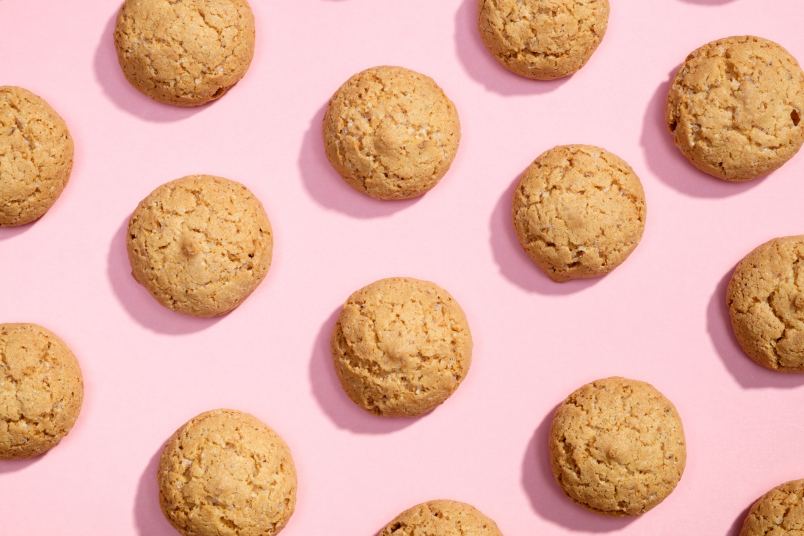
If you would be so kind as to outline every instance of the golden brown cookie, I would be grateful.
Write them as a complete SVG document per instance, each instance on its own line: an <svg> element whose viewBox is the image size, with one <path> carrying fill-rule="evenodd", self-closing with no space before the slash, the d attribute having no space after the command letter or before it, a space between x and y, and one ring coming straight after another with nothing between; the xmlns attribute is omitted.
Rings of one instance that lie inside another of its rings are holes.
<svg viewBox="0 0 804 536"><path fill-rule="evenodd" d="M163 305L173 310L193 316L208 317L223 315L234 309L252 293L267 274L271 262L273 241L270 222L259 200L242 184L224 178L205 175L196 175L182 178L160 186L141 202L131 217L128 228L128 253L133 275Z"/></svg>
<svg viewBox="0 0 804 536"><path fill-rule="evenodd" d="M114 36L119 62L126 77L134 87L157 101L180 106L197 106L220 98L244 76L252 60L255 42L255 22L249 3L245 0L125 0L118 17Z"/></svg>
<svg viewBox="0 0 804 536"><path fill-rule="evenodd" d="M636 247L643 235L646 213L644 193L640 180L628 164L614 154L598 147L582 145L557 146L540 155L523 174L513 196L513 222L519 241L532 260L552 279L560 282L574 279L595 277L608 273L622 263Z"/></svg>
<svg viewBox="0 0 804 536"><path fill-rule="evenodd" d="M431 78L405 68L381 66L366 70L353 76L331 98L323 123L323 134L326 153L333 166L348 184L371 197L384 200L405 199L420 196L435 186L448 170L456 154L460 136L460 124L455 107L442 90Z"/></svg>
<svg viewBox="0 0 804 536"><path fill-rule="evenodd" d="M801 263L804 259L804 236L792 236L773 239L754 249L736 267L727 290L727 302L734 334L743 351L755 362L769 369L782 372L804 372L804 267Z"/></svg>
<svg viewBox="0 0 804 536"><path fill-rule="evenodd" d="M25 458L40 455L57 445L73 426L79 414L83 398L83 384L81 371L74 355L61 339L43 327L33 324L0 324L0 459Z"/></svg>
<svg viewBox="0 0 804 536"><path fill-rule="evenodd" d="M540 80L549 80L565 77L578 71L589 59L599 45L607 29L609 10L608 0L479 0L479 29L483 42L495 58L507 69L523 77Z"/></svg>
<svg viewBox="0 0 804 536"><path fill-rule="evenodd" d="M169 521L183 536L274 536L282 530L293 513L296 501L297 482L295 468L289 449L279 435L255 417L240 411L220 409L200 414L183 425L168 441L162 453L157 476L161 509Z"/></svg>
<svg viewBox="0 0 804 536"><path fill-rule="evenodd" d="M744 522L739 536L792 536L804 533L804 480L797 480L785 483L771 490L755 502L750 509Z"/></svg>
<svg viewBox="0 0 804 536"><path fill-rule="evenodd" d="M471 505L451 500L435 500L417 505L403 512L381 530L378 536L502 536L501 532L493 521Z"/></svg>
<svg viewBox="0 0 804 536"><path fill-rule="evenodd" d="M61 194L69 178L73 163L74 145L65 122L43 99L23 88L10 86L0 86L0 227L22 225L33 222L45 214Z"/></svg>
<svg viewBox="0 0 804 536"><path fill-rule="evenodd" d="M794 156L804 142L804 125L801 120L804 110L804 73L794 58L781 46L771 41L753 36L736 36L710 42L691 53L679 70L669 91L666 114L666 121L676 144L687 159L701 171L726 181L745 181L763 176L778 168Z"/></svg>
<svg viewBox="0 0 804 536"><path fill-rule="evenodd" d="M635 516L650 510L668 496L680 480L686 461L685 439L680 418L673 404L649 384L629 379L613 377L592 382L573 392L557 409L553 419L549 440L550 457L554 476L567 495L576 502L597 513L614 516Z"/></svg>
<svg viewBox="0 0 804 536"><path fill-rule="evenodd" d="M472 340L466 317L457 302L445 290L430 282L409 278L390 278L377 281L353 293L344 304L333 333L331 343L336 371L347 394L356 404L374 414L386 416L417 416L428 412L445 401L457 388L468 372L471 362Z"/></svg>

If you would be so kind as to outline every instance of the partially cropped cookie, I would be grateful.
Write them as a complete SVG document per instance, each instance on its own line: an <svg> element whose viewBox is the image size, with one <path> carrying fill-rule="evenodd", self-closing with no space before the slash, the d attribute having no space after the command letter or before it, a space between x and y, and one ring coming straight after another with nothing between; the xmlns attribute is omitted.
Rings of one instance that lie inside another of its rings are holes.
<svg viewBox="0 0 804 536"><path fill-rule="evenodd" d="M83 398L83 384L81 371L74 355L61 339L43 327L33 324L0 324L0 459L26 458L42 454L57 445L73 426L79 414Z"/></svg>
<svg viewBox="0 0 804 536"><path fill-rule="evenodd" d="M274 536L282 530L293 513L296 501L297 481L294 463L287 445L273 430L253 416L239 411L221 409L200 414L179 428L166 444L162 453L157 476L161 509L169 521L183 536Z"/></svg>
<svg viewBox="0 0 804 536"><path fill-rule="evenodd" d="M434 500L417 505L403 512L382 529L377 536L503 536L494 521L493 521L471 505L455 501L445 500Z"/></svg>
<svg viewBox="0 0 804 536"><path fill-rule="evenodd" d="M666 114L667 124L679 149L690 162L703 172L727 181L746 181L768 174L792 158L804 143L804 73L794 57L777 43L755 36L736 36L710 42L691 53L679 70L669 91Z"/></svg>
<svg viewBox="0 0 804 536"><path fill-rule="evenodd" d="M616 155L598 147L583 145L557 146L541 155L524 172L514 193L512 210L514 225L518 239L529 257L554 281L563 281L601 276L619 266L633 251L642 237L646 215L645 197L640 180L628 164Z"/></svg>
<svg viewBox="0 0 804 536"><path fill-rule="evenodd" d="M597 513L614 516L635 516L650 510L668 496L680 480L686 461L685 439L680 418L673 404L651 385L638 381L615 377L599 380L585 385L570 395L556 410L550 431L549 448L553 473L558 483L572 500Z"/></svg>
<svg viewBox="0 0 804 536"><path fill-rule="evenodd" d="M340 314L331 339L335 367L345 392L357 405L374 414L386 416L417 416L430 411L445 401L458 387L468 372L471 362L472 340L467 321L462 309L449 293L433 283L410 278L390 278L377 281L357 291L348 298Z"/></svg>
<svg viewBox="0 0 804 536"><path fill-rule="evenodd" d="M533 79L548 80L565 77L574 73L584 66L599 45L606 32L609 13L609 0L479 0L479 31L485 45L496 59L507 69L521 76Z"/></svg>
<svg viewBox="0 0 804 536"><path fill-rule="evenodd" d="M348 184L371 197L384 200L405 199L420 196L435 186L446 173L456 154L460 137L460 123L455 107L442 90L430 77L401 67L380 66L366 70L355 75L339 88L330 101L323 123L323 134L326 153L333 166Z"/></svg>
<svg viewBox="0 0 804 536"><path fill-rule="evenodd" d="M126 77L132 85L145 94L158 101L179 106L197 106L220 98L246 74L254 53L255 37L255 22L249 3L245 0L125 0L118 17L114 36L119 62Z"/></svg>
<svg viewBox="0 0 804 536"><path fill-rule="evenodd" d="M62 192L69 178L72 167L74 150L73 141L64 120L40 97L23 88L10 86L0 86L0 227L24 225L39 219L50 209Z"/></svg>
<svg viewBox="0 0 804 536"><path fill-rule="evenodd" d="M794 480L778 486L774 488L757 500L750 509L744 521L741 531L739 536L792 536L804 533L804 480Z"/></svg>
<svg viewBox="0 0 804 536"><path fill-rule="evenodd" d="M208 317L223 315L235 308L251 294L267 274L271 262L273 242L270 222L259 200L243 184L223 178L196 174L161 185L141 202L131 217L128 227L128 253L133 275L163 305L173 310L193 316Z"/></svg>
<svg viewBox="0 0 804 536"><path fill-rule="evenodd" d="M773 239L761 245L748 254L737 266L730 281L727 292L727 302L734 334L743 351L755 362L769 369L782 372L804 372L804 263L804 236L792 236Z"/></svg>

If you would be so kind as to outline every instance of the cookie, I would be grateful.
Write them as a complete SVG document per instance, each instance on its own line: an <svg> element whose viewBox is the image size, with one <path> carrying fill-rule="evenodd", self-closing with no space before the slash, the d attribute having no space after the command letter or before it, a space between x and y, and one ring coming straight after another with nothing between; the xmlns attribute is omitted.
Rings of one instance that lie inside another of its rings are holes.
<svg viewBox="0 0 804 536"><path fill-rule="evenodd" d="M128 81L142 93L160 102L180 106L198 106L220 98L246 74L254 54L255 38L255 22L249 3L245 0L125 0L118 16L114 36L119 63Z"/></svg>
<svg viewBox="0 0 804 536"><path fill-rule="evenodd" d="M692 52L678 71L669 92L666 113L666 122L678 148L693 165L705 173L727 181L748 181L770 173L792 158L804 142L804 125L801 120L804 110L804 73L795 59L781 46L771 41L753 36L735 36L711 42Z"/></svg>
<svg viewBox="0 0 804 536"><path fill-rule="evenodd" d="M160 506L168 521L184 536L274 536L282 530L294 511L297 491L297 481L294 463L287 445L273 430L251 415L233 410L220 409L200 414L183 425L168 441L162 453L157 476Z"/></svg>
<svg viewBox="0 0 804 536"><path fill-rule="evenodd" d="M414 506L402 513L381 530L378 536L502 536L501 532L493 521L471 505L459 502L447 500L434 500Z"/></svg>
<svg viewBox="0 0 804 536"><path fill-rule="evenodd" d="M500 64L515 74L531 79L550 80L569 76L583 67L598 47L606 32L609 13L609 0L479 0L479 30L483 43Z"/></svg>
<svg viewBox="0 0 804 536"><path fill-rule="evenodd" d="M41 455L57 445L73 426L79 414L83 398L83 384L81 371L74 355L61 339L43 327L33 324L0 324L0 459L26 458Z"/></svg>
<svg viewBox="0 0 804 536"><path fill-rule="evenodd" d="M804 268L799 266L804 257L804 236L793 236L773 239L754 249L738 264L730 280L727 291L727 304L734 334L743 351L758 364L769 369L782 372L804 372Z"/></svg>
<svg viewBox="0 0 804 536"><path fill-rule="evenodd" d="M374 198L385 200L405 199L421 196L435 186L446 173L456 154L460 137L460 122L455 107L436 83L427 76L404 68L383 66L369 69L355 75L339 88L331 99L323 121L323 137L327 156L332 165L350 186Z"/></svg>
<svg viewBox="0 0 804 536"><path fill-rule="evenodd" d="M161 304L175 311L198 317L212 317L228 313L245 300L266 276L271 263L273 242L270 222L259 200L242 184L224 178L205 175L196 175L182 178L160 186L141 202L131 217L128 227L128 253L133 275Z"/></svg>
<svg viewBox="0 0 804 536"><path fill-rule="evenodd" d="M667 497L679 482L685 465L686 455L685 439L680 418L673 404L651 385L637 381L615 377L595 381L575 391L556 409L548 441L553 474L566 495L579 504L597 513L614 516L636 516L648 511Z"/></svg>
<svg viewBox="0 0 804 536"><path fill-rule="evenodd" d="M645 197L640 180L628 164L614 154L598 147L583 145L557 146L541 155L524 172L514 193L512 211L515 230L520 243L530 258L554 281L561 282L573 279L597 277L606 274L624 262L640 241L644 229L646 213Z"/></svg>
<svg viewBox="0 0 804 536"><path fill-rule="evenodd" d="M74 150L73 140L64 121L43 99L23 88L10 86L0 86L0 227L24 225L39 219L47 212L61 194L68 181L72 169Z"/></svg>
<svg viewBox="0 0 804 536"><path fill-rule="evenodd" d="M804 533L804 480L798 480L785 483L771 490L755 502L750 509L744 521L741 531L739 536L784 536Z"/></svg>
<svg viewBox="0 0 804 536"><path fill-rule="evenodd" d="M461 308L451 295L433 283L410 278L390 278L377 281L353 293L344 304L332 335L331 344L337 374L346 393L357 405L374 414L385 416L416 416L429 412L442 403L456 390L468 372L471 362L472 340L467 320Z"/></svg>

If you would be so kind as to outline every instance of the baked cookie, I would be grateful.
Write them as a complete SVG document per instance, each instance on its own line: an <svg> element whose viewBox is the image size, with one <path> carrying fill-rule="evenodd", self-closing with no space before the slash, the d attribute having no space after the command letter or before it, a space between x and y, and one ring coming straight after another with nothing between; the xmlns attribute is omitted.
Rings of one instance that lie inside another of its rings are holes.
<svg viewBox="0 0 804 536"><path fill-rule="evenodd" d="M83 383L80 368L74 355L61 339L43 327L33 324L0 324L0 459L26 458L40 455L57 445L73 426L81 409L83 397Z"/></svg>
<svg viewBox="0 0 804 536"><path fill-rule="evenodd" d="M282 439L270 428L253 416L238 411L221 409L200 414L183 425L168 441L162 453L157 476L161 509L168 520L183 536L273 536L279 533L287 523L295 508L297 485L296 473L290 451Z"/></svg>
<svg viewBox="0 0 804 536"><path fill-rule="evenodd" d="M374 198L386 200L405 199L420 196L435 186L448 170L456 154L460 136L460 124L455 107L442 90L431 78L405 68L381 66L366 70L353 76L331 98L323 123L323 135L327 157L337 171L350 186Z"/></svg>
<svg viewBox="0 0 804 536"><path fill-rule="evenodd" d="M804 267L799 266L804 259L804 236L794 236L773 239L754 249L737 265L727 289L727 301L731 322L736 339L745 353L757 363L772 370L783 372L804 372Z"/></svg>
<svg viewBox="0 0 804 536"><path fill-rule="evenodd" d="M503 536L494 522L471 505L459 502L447 500L435 500L417 505L402 513L381 530L378 536Z"/></svg>
<svg viewBox="0 0 804 536"><path fill-rule="evenodd" d="M646 208L644 194L640 180L628 164L615 155L601 148L583 145L557 146L540 155L523 174L513 196L513 221L517 236L526 253L552 280L560 282L573 279L596 277L609 272L625 261L640 241L645 226Z"/></svg>
<svg viewBox="0 0 804 536"><path fill-rule="evenodd" d="M673 404L651 385L637 381L615 377L596 381L582 387L570 395L556 410L550 431L549 446L553 474L565 493L574 501L597 513L614 516L635 516L650 510L668 496L680 480L686 462L686 446L681 421Z"/></svg>
<svg viewBox="0 0 804 536"><path fill-rule="evenodd" d="M114 36L119 62L126 77L133 86L148 96L158 101L179 106L197 106L220 98L244 76L253 58L255 41L255 22L249 3L245 0L125 0L118 17Z"/></svg>
<svg viewBox="0 0 804 536"><path fill-rule="evenodd" d="M753 36L735 36L711 42L692 52L678 71L669 92L666 113L666 122L677 146L688 160L703 172L727 181L745 181L763 176L778 168L794 156L804 142L804 125L801 120L804 110L804 73L794 58L781 46L771 41Z"/></svg>
<svg viewBox="0 0 804 536"><path fill-rule="evenodd" d="M479 0L479 31L485 45L499 63L515 74L531 79L550 80L568 76L582 68L597 48L603 38L607 28L609 9L608 0Z"/></svg>
<svg viewBox="0 0 804 536"><path fill-rule="evenodd" d="M451 295L433 283L410 278L390 278L377 281L353 293L344 304L333 333L331 343L336 371L346 394L358 405L372 413L385 416L416 416L429 412L442 403L455 391L468 372L471 361L472 339L465 315Z"/></svg>
<svg viewBox="0 0 804 536"><path fill-rule="evenodd" d="M45 214L61 194L69 178L73 163L74 145L65 122L43 99L23 88L10 86L0 86L0 227L22 225L33 222Z"/></svg>
<svg viewBox="0 0 804 536"><path fill-rule="evenodd" d="M196 175L182 178L160 186L141 202L131 217L128 227L128 253L133 275L163 305L173 310L193 316L208 317L223 315L234 309L252 293L267 274L271 262L273 241L270 222L259 200L242 184L224 178L205 175Z"/></svg>
<svg viewBox="0 0 804 536"><path fill-rule="evenodd" d="M739 536L791 536L804 533L804 480L796 480L781 485L771 490L755 502L750 509L744 522Z"/></svg>

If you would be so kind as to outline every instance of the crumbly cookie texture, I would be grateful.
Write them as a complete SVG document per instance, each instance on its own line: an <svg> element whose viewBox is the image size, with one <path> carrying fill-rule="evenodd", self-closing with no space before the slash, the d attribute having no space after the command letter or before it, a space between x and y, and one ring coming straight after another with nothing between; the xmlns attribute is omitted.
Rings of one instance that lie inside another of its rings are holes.
<svg viewBox="0 0 804 536"><path fill-rule="evenodd" d="M735 36L711 42L692 52L678 71L669 92L666 113L666 122L677 146L687 159L701 171L726 181L745 181L763 176L778 168L794 156L804 142L804 73L795 59L781 46L771 41L753 36Z"/></svg>
<svg viewBox="0 0 804 536"><path fill-rule="evenodd" d="M354 402L371 413L386 416L417 416L428 412L445 401L457 388L468 372L471 361L472 340L465 314L451 295L433 283L409 278L390 278L375 282L357 291L348 298L339 317L332 336L331 343L336 371L347 394Z"/></svg>
<svg viewBox="0 0 804 536"><path fill-rule="evenodd" d="M640 180L628 164L614 154L598 147L583 145L557 146L540 155L523 174L513 196L512 211L514 225L519 241L530 258L552 279L559 282L580 278L589 278L606 274L621 264L633 251L642 237L646 215L645 197Z"/></svg>
<svg viewBox="0 0 804 536"><path fill-rule="evenodd" d="M148 96L160 102L181 106L197 106L220 98L246 74L254 53L255 37L255 22L249 3L245 0L125 0L118 17L114 36L119 62L126 77L132 85Z"/></svg>
<svg viewBox="0 0 804 536"><path fill-rule="evenodd" d="M24 225L32 222L44 215L59 197L68 181L73 164L74 144L65 122L43 99L23 88L3 85L0 89L0 227Z"/></svg>
<svg viewBox="0 0 804 536"><path fill-rule="evenodd" d="M181 427L168 441L162 453L157 476L161 509L169 521L183 536L274 536L282 530L293 513L296 501L297 481L294 464L289 450L284 442L273 430L251 415L237 411L221 409L200 414Z"/></svg>
<svg viewBox="0 0 804 536"><path fill-rule="evenodd" d="M745 353L757 363L772 370L783 372L804 372L804 236L792 236L773 239L754 249L737 266L727 289L727 301L731 322L736 339Z"/></svg>
<svg viewBox="0 0 804 536"><path fill-rule="evenodd" d="M134 278L148 289L153 296L167 308L193 316L206 317L223 315L237 307L264 279L270 267L273 242L270 222L259 200L242 184L220 177L197 175L182 178L160 186L141 202L131 217L128 228L128 253Z"/></svg>
<svg viewBox="0 0 804 536"><path fill-rule="evenodd" d="M764 495L753 504L749 511L741 529L740 536L791 536L804 533L804 480L796 480L778 486Z"/></svg>
<svg viewBox="0 0 804 536"><path fill-rule="evenodd" d="M614 516L633 516L642 514L655 506L668 496L680 480L685 465L686 450L681 421L672 403L653 387L646 383L617 377L599 380L582 387L570 395L557 409L553 419L549 441L552 470L559 484L571 499L597 513Z"/></svg>
<svg viewBox="0 0 804 536"><path fill-rule="evenodd" d="M374 198L388 200L413 198L422 195L435 186L446 173L456 154L460 137L460 124L456 108L436 83L427 76L404 68L383 66L369 69L352 76L331 98L323 123L323 134L326 153L333 166L349 185Z"/></svg>
<svg viewBox="0 0 804 536"><path fill-rule="evenodd" d="M402 513L381 530L378 536L503 536L494 521L493 521L471 505L451 500L435 500L417 505Z"/></svg>
<svg viewBox="0 0 804 536"><path fill-rule="evenodd" d="M81 372L76 358L67 346L55 334L40 326L33 324L0 324L0 459L25 458L40 455L57 445L73 426L81 409L83 397L83 384Z"/></svg>
<svg viewBox="0 0 804 536"><path fill-rule="evenodd" d="M523 77L540 80L549 80L565 77L574 73L583 67L600 44L607 29L609 10L608 0L479 0L479 31L483 41L494 57L507 69Z"/></svg>

